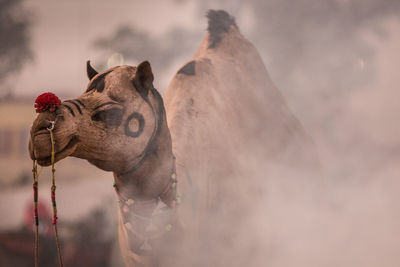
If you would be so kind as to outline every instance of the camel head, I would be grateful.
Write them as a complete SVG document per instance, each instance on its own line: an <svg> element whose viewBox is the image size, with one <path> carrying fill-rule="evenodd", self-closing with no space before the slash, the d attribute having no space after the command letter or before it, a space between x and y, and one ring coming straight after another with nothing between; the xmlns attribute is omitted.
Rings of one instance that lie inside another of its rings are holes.
<svg viewBox="0 0 400 267"><path fill-rule="evenodd" d="M51 164L51 144L49 132L47 128L51 125L51 121L56 121L53 132L55 141L55 160L58 161L68 156L78 157L86 160L103 170L121 173L127 172L142 161L145 155L155 149L154 141L159 133L165 117L162 99L153 86L153 76L150 64L146 60L136 67L130 66L121 66L115 67L98 74L90 65L88 60L87 67L87 73L90 81L85 92L79 98L63 101L54 113L47 111L39 114L33 123L31 130L31 140L29 144L30 157L37 160L40 165L47 166Z"/></svg>

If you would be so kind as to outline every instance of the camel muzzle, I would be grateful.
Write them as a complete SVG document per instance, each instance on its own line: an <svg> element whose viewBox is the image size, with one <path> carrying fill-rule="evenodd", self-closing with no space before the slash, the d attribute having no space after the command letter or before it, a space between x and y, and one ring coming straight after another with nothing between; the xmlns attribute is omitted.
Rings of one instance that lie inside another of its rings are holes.
<svg viewBox="0 0 400 267"><path fill-rule="evenodd" d="M53 130L54 135L55 139L55 160L58 161L70 155L75 151L77 144L77 139L73 137L69 137L65 136L62 132L62 128L57 121L56 115L52 112L44 112L40 113L34 122L31 129L31 138L29 144L29 150L31 158L37 160L40 165L45 166L49 166L51 163L51 142L49 129Z"/></svg>

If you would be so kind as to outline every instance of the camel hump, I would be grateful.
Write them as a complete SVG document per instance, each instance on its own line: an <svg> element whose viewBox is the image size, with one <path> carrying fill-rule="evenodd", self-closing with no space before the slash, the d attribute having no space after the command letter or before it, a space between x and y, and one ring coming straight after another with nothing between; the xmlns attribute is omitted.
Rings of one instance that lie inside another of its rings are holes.
<svg viewBox="0 0 400 267"><path fill-rule="evenodd" d="M228 14L226 11L222 10L209 10L207 14L208 21L208 25L209 39L208 48L214 48L219 44L223 37L223 34L228 32L231 27L236 27L234 28L238 29L237 24L236 26L235 18Z"/></svg>

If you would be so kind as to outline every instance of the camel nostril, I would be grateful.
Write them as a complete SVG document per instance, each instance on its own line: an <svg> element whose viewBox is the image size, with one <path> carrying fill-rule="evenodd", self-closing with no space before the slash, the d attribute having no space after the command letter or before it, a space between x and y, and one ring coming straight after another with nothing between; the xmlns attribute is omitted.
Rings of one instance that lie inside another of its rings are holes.
<svg viewBox="0 0 400 267"><path fill-rule="evenodd" d="M43 131L48 129L48 127L41 127L34 132L36 132Z"/></svg>
<svg viewBox="0 0 400 267"><path fill-rule="evenodd" d="M50 129L54 129L54 124L55 124L54 120L51 120L46 118L42 118L42 119L37 120L33 127L33 133L41 132L45 130L48 131Z"/></svg>
<svg viewBox="0 0 400 267"><path fill-rule="evenodd" d="M55 125L55 121L50 121L50 126L46 128L48 129L46 130L52 131L54 129Z"/></svg>

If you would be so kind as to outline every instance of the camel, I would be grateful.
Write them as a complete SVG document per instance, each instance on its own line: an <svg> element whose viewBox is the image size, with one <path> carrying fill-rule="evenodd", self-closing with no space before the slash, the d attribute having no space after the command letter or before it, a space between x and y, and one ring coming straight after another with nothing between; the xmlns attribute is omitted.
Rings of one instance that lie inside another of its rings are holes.
<svg viewBox="0 0 400 267"><path fill-rule="evenodd" d="M68 156L81 158L103 170L114 172L115 187L119 200L119 242L126 266L235 266L242 249L227 244L226 240L237 235L251 213L246 207L250 203L255 203L258 196L263 194L260 181L273 177L290 176L296 173L296 178L312 176L317 160L312 142L297 119L290 111L282 96L270 80L268 73L255 47L241 35L233 17L224 11L209 10L208 16L208 30L200 47L193 57L175 74L163 98L153 86L154 79L150 63L145 61L136 66L118 66L99 73L87 62L87 74L90 81L85 92L79 98L64 101L56 111L40 113L33 123L31 130L30 156L43 166L49 166L51 148L48 128L51 121L55 121L54 133L56 154L54 160L59 161Z"/></svg>

